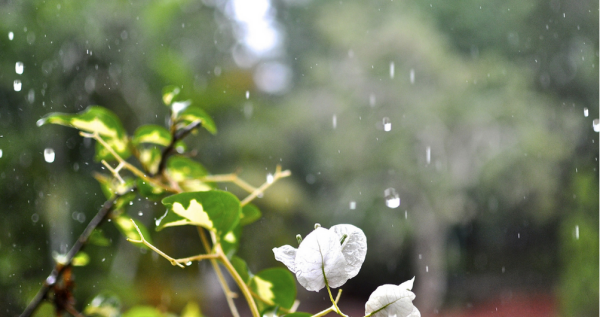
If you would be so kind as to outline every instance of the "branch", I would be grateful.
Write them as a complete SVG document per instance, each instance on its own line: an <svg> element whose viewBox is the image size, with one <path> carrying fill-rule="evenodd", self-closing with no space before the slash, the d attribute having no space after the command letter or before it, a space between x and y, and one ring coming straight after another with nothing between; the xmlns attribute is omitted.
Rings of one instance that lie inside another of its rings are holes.
<svg viewBox="0 0 600 317"><path fill-rule="evenodd" d="M330 307L310 317L321 317L331 312L335 312L337 303L339 300L341 296L342 291L341 289L339 290L333 305Z"/></svg>
<svg viewBox="0 0 600 317"><path fill-rule="evenodd" d="M176 142L184 138L195 129L201 126L202 122L200 119L191 123L187 126L172 135L172 139L169 145L163 149L161 155L161 159L157 171L153 176L162 174L166 166L166 163L168 158L174 149Z"/></svg>
<svg viewBox="0 0 600 317"><path fill-rule="evenodd" d="M128 238L127 237L127 241L135 243L141 243L145 245L152 250L166 259L173 265L180 266L178 267L185 268L181 263L179 263L173 258L169 256L148 242L143 236L139 228L135 222L131 219L130 219L137 231L139 235L141 240L136 240Z"/></svg>
<svg viewBox="0 0 600 317"><path fill-rule="evenodd" d="M276 167L276 171L274 175L272 180L269 180L263 184L258 188L251 193L251 194L241 201L241 206L245 206L255 198L261 194L268 188L278 180L281 178L287 177L291 175L291 173L289 170L281 171L281 167L282 166L278 165Z"/></svg>
<svg viewBox="0 0 600 317"><path fill-rule="evenodd" d="M20 316L21 317L27 317L31 316L46 297L50 289L59 279L66 268L71 266L72 261L76 254L84 248L88 241L91 234L105 219L114 206L115 202L121 195L117 195L109 200L107 200L82 233L77 240L66 256L66 261L63 263L57 263L51 273L44 282L41 288Z"/></svg>

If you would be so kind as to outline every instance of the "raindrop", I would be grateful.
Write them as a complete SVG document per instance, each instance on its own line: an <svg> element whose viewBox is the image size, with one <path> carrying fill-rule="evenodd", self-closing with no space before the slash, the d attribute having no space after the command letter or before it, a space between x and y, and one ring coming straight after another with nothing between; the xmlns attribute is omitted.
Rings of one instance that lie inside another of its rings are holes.
<svg viewBox="0 0 600 317"><path fill-rule="evenodd" d="M51 275L45 280L47 281L45 281L47 285L54 285L56 281L56 278L52 275Z"/></svg>
<svg viewBox="0 0 600 317"><path fill-rule="evenodd" d="M578 241L579 239L579 227L577 224L575 227L575 237Z"/></svg>
<svg viewBox="0 0 600 317"><path fill-rule="evenodd" d="M14 91L21 91L22 85L21 81L19 80L14 80L13 85Z"/></svg>
<svg viewBox="0 0 600 317"><path fill-rule="evenodd" d="M249 99L250 95L250 92L248 91L246 91L245 95L246 99Z"/></svg>
<svg viewBox="0 0 600 317"><path fill-rule="evenodd" d="M143 216L143 212L141 211L139 211L138 214L138 216Z"/></svg>
<svg viewBox="0 0 600 317"><path fill-rule="evenodd" d="M16 62L15 67L15 72L20 75L21 74L23 74L24 68L24 64L21 62Z"/></svg>
<svg viewBox="0 0 600 317"><path fill-rule="evenodd" d="M427 146L426 151L426 160L427 164L430 164L431 160L431 147L429 146Z"/></svg>
<svg viewBox="0 0 600 317"><path fill-rule="evenodd" d="M583 109L584 113L584 117L588 117L589 113L588 108L587 107Z"/></svg>
<svg viewBox="0 0 600 317"><path fill-rule="evenodd" d="M384 117L383 119L383 123L384 131L388 132L391 131L392 125L390 119L388 117Z"/></svg>
<svg viewBox="0 0 600 317"><path fill-rule="evenodd" d="M424 267L426 268L426 272L430 271L428 270L428 266Z"/></svg>
<svg viewBox="0 0 600 317"><path fill-rule="evenodd" d="M407 219L407 210L405 210L405 219Z"/></svg>
<svg viewBox="0 0 600 317"><path fill-rule="evenodd" d="M356 209L356 203L355 201L351 201L349 205L349 208L352 210Z"/></svg>
<svg viewBox="0 0 600 317"><path fill-rule="evenodd" d="M369 99L369 105L372 107L374 107L376 103L376 96L374 94L370 94Z"/></svg>
<svg viewBox="0 0 600 317"><path fill-rule="evenodd" d="M399 195L397 194L395 189L393 188L389 188L384 191L384 194L386 202L386 206L390 208L394 209L400 206L401 202Z"/></svg>
<svg viewBox="0 0 600 317"><path fill-rule="evenodd" d="M593 128L595 132L600 132L600 120L598 119L594 119L593 122Z"/></svg>
<svg viewBox="0 0 600 317"><path fill-rule="evenodd" d="M12 31L8 33L8 39L12 41L14 38L14 34Z"/></svg>
<svg viewBox="0 0 600 317"><path fill-rule="evenodd" d="M333 129L335 129L337 126L337 116L335 115L333 115L332 120Z"/></svg>
<svg viewBox="0 0 600 317"><path fill-rule="evenodd" d="M133 205L133 201L130 201L129 204L130 206Z"/></svg>
<svg viewBox="0 0 600 317"><path fill-rule="evenodd" d="M272 182L273 184L274 178L273 174L269 173L267 175L266 181L267 179L267 183L271 184Z"/></svg>
<svg viewBox="0 0 600 317"><path fill-rule="evenodd" d="M0 157L1 159L3 155L3 151L1 148L0 150Z"/></svg>
<svg viewBox="0 0 600 317"><path fill-rule="evenodd" d="M51 148L46 148L44 151L44 158L46 162L50 163L54 162L55 158L55 153L53 149Z"/></svg>
<svg viewBox="0 0 600 317"><path fill-rule="evenodd" d="M35 99L35 93L33 89L28 90L27 99L29 103L33 103Z"/></svg>
<svg viewBox="0 0 600 317"><path fill-rule="evenodd" d="M189 261L185 263L186 266L190 266L192 263L192 261Z"/></svg>
<svg viewBox="0 0 600 317"><path fill-rule="evenodd" d="M395 73L395 66L394 62L390 62L389 73L390 71L390 78L393 79L394 79Z"/></svg>
<svg viewBox="0 0 600 317"><path fill-rule="evenodd" d="M35 214L32 214L31 218L32 222L37 223L39 220L39 215L37 213L33 213Z"/></svg>
<svg viewBox="0 0 600 317"><path fill-rule="evenodd" d="M415 73L414 69L411 69L410 72L410 83L413 84L414 84L415 80Z"/></svg>

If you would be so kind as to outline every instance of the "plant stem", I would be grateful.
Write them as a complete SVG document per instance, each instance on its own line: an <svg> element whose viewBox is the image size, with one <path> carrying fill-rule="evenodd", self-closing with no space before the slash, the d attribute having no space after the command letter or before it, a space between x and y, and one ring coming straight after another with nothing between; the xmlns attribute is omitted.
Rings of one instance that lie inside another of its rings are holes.
<svg viewBox="0 0 600 317"><path fill-rule="evenodd" d="M178 132L173 131L174 129L172 125L172 138L170 144L164 148L161 154L161 159L159 163L157 171L154 175L160 175L165 169L168 157L172 152L175 147L176 142L177 142L185 137L193 130L197 128L202 124L202 120L198 120L191 123L182 129Z"/></svg>
<svg viewBox="0 0 600 317"><path fill-rule="evenodd" d="M121 195L117 195L104 203L102 207L94 217L88 224L88 225L67 254L65 263L57 263L49 276L44 282L41 288L20 316L21 317L28 317L32 315L46 297L49 290L58 280L62 275L65 269L71 266L72 261L76 254L84 248L88 241L91 234L105 219L114 206L115 202Z"/></svg>
<svg viewBox="0 0 600 317"><path fill-rule="evenodd" d="M291 175L291 172L289 170L281 171L281 166L277 164L275 175L274 173L272 181L268 181L262 184L262 185L241 201L241 205L242 207L246 205L251 201L262 193L279 179L282 178L286 177Z"/></svg>
<svg viewBox="0 0 600 317"><path fill-rule="evenodd" d="M222 248L217 244L217 252L220 256L220 259L223 263L228 271L235 281L242 292L245 298L252 313L253 317L260 317L256 304L248 287L230 262L226 255L223 252Z"/></svg>
<svg viewBox="0 0 600 317"><path fill-rule="evenodd" d="M211 263L220 283L223 290L229 307L233 317L239 317L239 314L233 300L234 294L230 289L224 277L216 259L210 259ZM204 231L201 227L197 227L198 232L200 236L202 243L207 253L211 253L211 249L208 240Z"/></svg>
<svg viewBox="0 0 600 317"><path fill-rule="evenodd" d="M145 245L152 250L166 259L173 265L180 266L178 267L185 268L183 265L173 258L169 256L163 252L159 249L155 247L146 240L145 239L142 234L136 223L135 223L133 219L130 219L137 231L140 237L140 240L136 240L128 238L127 237L127 241L135 243L141 243Z"/></svg>
<svg viewBox="0 0 600 317"><path fill-rule="evenodd" d="M336 311L337 307L336 305L339 300L341 296L342 290L340 289L336 297L335 301L332 300L333 304L332 306L310 317L320 317L325 315L333 311ZM345 316L347 315L343 315L341 316ZM331 297L331 292L330 295Z"/></svg>

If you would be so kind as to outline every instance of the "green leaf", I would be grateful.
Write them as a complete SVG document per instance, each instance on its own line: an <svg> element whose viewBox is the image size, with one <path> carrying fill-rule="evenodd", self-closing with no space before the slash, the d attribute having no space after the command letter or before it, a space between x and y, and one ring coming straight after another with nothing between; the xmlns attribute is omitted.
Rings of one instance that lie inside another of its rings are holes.
<svg viewBox="0 0 600 317"><path fill-rule="evenodd" d="M221 245L226 256L230 258L236 253L239 247L239 243L242 232L242 228L239 223L234 227L235 228L224 234L221 240Z"/></svg>
<svg viewBox="0 0 600 317"><path fill-rule="evenodd" d="M116 200L114 209L117 210L123 209L128 206L129 206L132 201L137 197L136 193L131 191L123 195Z"/></svg>
<svg viewBox="0 0 600 317"><path fill-rule="evenodd" d="M171 143L172 137L168 130L162 126L149 124L151 125L144 125L139 127L135 132L132 139L133 144L137 146L138 144L145 143L149 143L167 146Z"/></svg>
<svg viewBox="0 0 600 317"><path fill-rule="evenodd" d="M141 238L132 222L128 217L121 215L114 217L112 219L116 226L126 238L134 240L141 240ZM136 224L144 237L150 244L152 240L150 234L146 227L138 221L135 221ZM146 248L144 244L135 244L137 245Z"/></svg>
<svg viewBox="0 0 600 317"><path fill-rule="evenodd" d="M155 146L152 147L139 149L139 159L142 164L147 171L153 174L157 172L160 162L162 154L160 149Z"/></svg>
<svg viewBox="0 0 600 317"><path fill-rule="evenodd" d="M217 190L200 192L189 192L177 194L165 198L161 201L168 209L167 213L159 222L157 230L170 226L191 225L201 226L207 229L217 233L220 237L230 231L239 221L241 210L240 203L237 197L228 192ZM180 218L177 220L173 219Z"/></svg>
<svg viewBox="0 0 600 317"><path fill-rule="evenodd" d="M111 242L104 234L102 230L102 229L97 228L92 231L92 232L89 238L88 237L88 242L91 244L99 246L108 246L112 243Z"/></svg>
<svg viewBox="0 0 600 317"><path fill-rule="evenodd" d="M233 266L244 282L247 284L249 283L252 276L253 276L249 269L248 268L247 264L244 260L239 257L234 255L235 256L232 256L230 261Z"/></svg>
<svg viewBox="0 0 600 317"><path fill-rule="evenodd" d="M120 315L121 307L121 302L117 296L109 292L102 292L94 297L90 302L85 308L83 312L85 316L94 317L114 317Z"/></svg>
<svg viewBox="0 0 600 317"><path fill-rule="evenodd" d="M197 303L192 301L189 301L183 309L180 317L201 317L203 316Z"/></svg>
<svg viewBox="0 0 600 317"><path fill-rule="evenodd" d="M199 163L184 156L177 155L169 158L167 162L166 171L170 178L177 182L184 191L206 191L214 188L210 185L201 181L198 179L208 174L207 170Z"/></svg>
<svg viewBox="0 0 600 317"><path fill-rule="evenodd" d="M164 87L162 91L163 95L163 101L165 105L170 106L173 101L175 101L181 90L179 87L173 85L169 85L169 86Z"/></svg>
<svg viewBox="0 0 600 317"><path fill-rule="evenodd" d="M260 211L255 205L251 204L246 204L242 209L242 214L240 220L240 225L244 226L252 223L259 219L262 215Z"/></svg>
<svg viewBox="0 0 600 317"><path fill-rule="evenodd" d="M120 316L123 317L164 317L164 315L157 309L153 307L149 306L135 306Z"/></svg>
<svg viewBox="0 0 600 317"><path fill-rule="evenodd" d="M138 178L137 183L137 187L140 195L149 199L154 200L158 200L162 198L164 196L165 192L161 187L155 186L147 182L142 179Z"/></svg>
<svg viewBox="0 0 600 317"><path fill-rule="evenodd" d="M36 124L40 126L47 124L57 124L75 128L87 132L92 133L97 132L108 145L125 160L131 154L128 147L128 140L126 132L119 119L114 113L107 109L99 106L90 106L85 110L77 114L51 113L38 120ZM97 143L96 150L97 148L96 159L114 159L104 147Z"/></svg>
<svg viewBox="0 0 600 317"><path fill-rule="evenodd" d="M101 189L106 198L110 199L114 197L116 193L121 194L125 194L131 192L131 188L135 185L135 179L127 178L124 179L125 183L122 183L113 177L111 176L97 173L93 173L93 177L100 183Z"/></svg>
<svg viewBox="0 0 600 317"><path fill-rule="evenodd" d="M89 263L90 259L88 254L82 251L79 251L72 260L72 265L75 266L85 266Z"/></svg>
<svg viewBox="0 0 600 317"><path fill-rule="evenodd" d="M290 272L282 268L270 268L259 272L259 273L252 277L249 285L251 289L267 303L273 305L278 305L287 309L291 308L296 297L296 286L294 277Z"/></svg>
<svg viewBox="0 0 600 317"><path fill-rule="evenodd" d="M189 106L184 110L178 114L177 119L178 123L184 126L186 126L196 121L200 120L203 127L212 134L216 134L217 131L215 123L212 119L205 111L198 107L194 106Z"/></svg>

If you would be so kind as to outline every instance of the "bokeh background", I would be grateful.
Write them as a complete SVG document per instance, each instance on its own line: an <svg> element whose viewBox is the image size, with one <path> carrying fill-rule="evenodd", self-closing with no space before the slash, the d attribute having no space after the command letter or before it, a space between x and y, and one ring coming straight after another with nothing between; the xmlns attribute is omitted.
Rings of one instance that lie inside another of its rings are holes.
<svg viewBox="0 0 600 317"><path fill-rule="evenodd" d="M35 122L47 112L78 112L90 105L103 105L119 115L130 134L141 124L165 124L168 110L161 103L162 86L179 85L185 97L209 111L220 131L215 137L203 132L186 140L198 160L214 174L241 170L241 177L258 186L278 163L293 172L292 177L279 182L257 202L265 217L246 228L240 254L254 272L279 264L273 259L272 247L295 243L295 234L306 235L317 221L325 227L348 222L364 229L370 247L360 275L346 283L340 306L352 316L361 316L367 297L379 284L398 284L416 275L416 304L425 316L599 316L598 134L592 120L598 117L598 2L589 0L530 0L330 1L292 0L4 1L0 4L0 315L17 316L36 292L53 265L52 252L66 252L105 199L91 173L103 169L93 158L93 143L80 137L75 130L57 126L36 127ZM119 297L124 310L135 305L152 305L178 313L188 301L196 301L207 316L229 315L210 266L201 263L184 270L127 243L110 223L103 229L112 240L111 246L86 248L92 263L75 270L79 309L102 291ZM156 245L174 256L189 256L203 250L192 227L152 233ZM138 200L127 213L151 226L165 209L147 200ZM326 295L299 290L300 310L315 312L329 306ZM48 305L40 310L38 316L53 315ZM237 193L242 193L231 185L221 186Z"/></svg>

